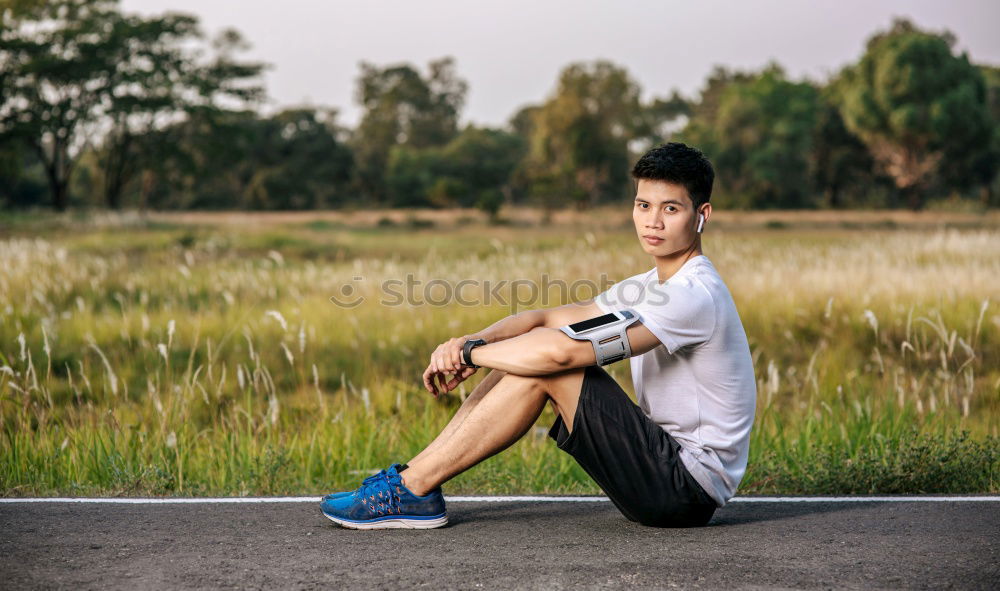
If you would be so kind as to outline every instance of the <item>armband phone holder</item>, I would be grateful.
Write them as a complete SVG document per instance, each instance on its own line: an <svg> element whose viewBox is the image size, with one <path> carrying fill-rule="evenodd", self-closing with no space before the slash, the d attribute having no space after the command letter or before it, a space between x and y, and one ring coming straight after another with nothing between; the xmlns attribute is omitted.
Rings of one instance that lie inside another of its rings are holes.
<svg viewBox="0 0 1000 591"><path fill-rule="evenodd" d="M627 336L626 329L640 319L638 314L629 309L616 311L559 328L563 333L576 340L587 340L592 343L598 365L606 365L632 356Z"/></svg>

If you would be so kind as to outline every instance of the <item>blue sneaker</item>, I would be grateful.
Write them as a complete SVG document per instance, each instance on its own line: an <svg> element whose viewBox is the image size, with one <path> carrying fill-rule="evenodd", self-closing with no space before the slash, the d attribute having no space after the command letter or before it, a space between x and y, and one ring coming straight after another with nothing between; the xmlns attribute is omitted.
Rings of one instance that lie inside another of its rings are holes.
<svg viewBox="0 0 1000 591"><path fill-rule="evenodd" d="M404 486L395 464L385 471L384 477L366 482L350 495L324 500L321 504L321 510L326 517L344 527L354 529L374 529L393 528L424 529L437 528L446 525L448 520L443 496L439 488L425 496L417 496Z"/></svg>
<svg viewBox="0 0 1000 591"><path fill-rule="evenodd" d="M370 484L385 477L387 471L384 469L364 479L362 483L362 486ZM325 495L322 500L325 501L337 498L350 496L354 494L356 490L349 491L337 492ZM391 467L398 470L402 465L394 462Z"/></svg>

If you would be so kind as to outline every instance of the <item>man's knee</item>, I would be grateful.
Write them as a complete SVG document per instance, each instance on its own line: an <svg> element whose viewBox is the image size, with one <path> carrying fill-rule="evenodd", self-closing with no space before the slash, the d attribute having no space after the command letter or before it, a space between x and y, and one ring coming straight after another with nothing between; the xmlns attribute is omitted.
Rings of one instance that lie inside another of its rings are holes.
<svg viewBox="0 0 1000 591"><path fill-rule="evenodd" d="M581 386L584 373L586 368L574 368L550 374L534 376L523 376L512 374L505 375L503 379L529 387L536 390L541 390L553 396L563 395L567 393L578 395Z"/></svg>
<svg viewBox="0 0 1000 591"><path fill-rule="evenodd" d="M546 378L545 387L551 398L566 400L567 399L577 400L581 392L583 384L586 368L575 368L542 377Z"/></svg>
<svg viewBox="0 0 1000 591"><path fill-rule="evenodd" d="M549 376L526 376L508 373L501 380L506 383L522 389L526 389L535 392L540 392L546 390L546 378Z"/></svg>

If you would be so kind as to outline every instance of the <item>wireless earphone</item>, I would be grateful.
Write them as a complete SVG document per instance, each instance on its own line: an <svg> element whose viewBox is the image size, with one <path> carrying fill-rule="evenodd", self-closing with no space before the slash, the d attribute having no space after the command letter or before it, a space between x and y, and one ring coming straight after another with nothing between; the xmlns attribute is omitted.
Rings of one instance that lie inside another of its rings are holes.
<svg viewBox="0 0 1000 591"><path fill-rule="evenodd" d="M701 233L703 231L704 221L705 221L704 214L699 214L699 220L698 225L696 231L697 233Z"/></svg>

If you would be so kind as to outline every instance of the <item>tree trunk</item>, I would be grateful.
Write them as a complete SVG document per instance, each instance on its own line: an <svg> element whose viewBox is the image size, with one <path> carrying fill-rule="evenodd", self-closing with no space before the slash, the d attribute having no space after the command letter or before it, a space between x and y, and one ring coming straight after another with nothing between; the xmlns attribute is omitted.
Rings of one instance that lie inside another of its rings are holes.
<svg viewBox="0 0 1000 591"><path fill-rule="evenodd" d="M52 191L53 203L55 209L61 212L66 210L68 206L68 183L64 182L49 183Z"/></svg>
<svg viewBox="0 0 1000 591"><path fill-rule="evenodd" d="M980 201L983 206L988 208L993 206L993 188L991 182L986 182L981 186L980 193Z"/></svg>
<svg viewBox="0 0 1000 591"><path fill-rule="evenodd" d="M48 158L43 147L40 143L32 143L45 170L48 182L54 208L58 211L65 211L68 206L68 178L63 178L69 176L64 174L60 174L58 163L58 144L54 147L52 159Z"/></svg>
<svg viewBox="0 0 1000 591"><path fill-rule="evenodd" d="M122 193L129 176L127 162L127 156L132 137L126 133L117 138L111 137L106 157L106 164L104 168L105 184L105 197L106 205L111 209L117 210L121 208Z"/></svg>
<svg viewBox="0 0 1000 591"><path fill-rule="evenodd" d="M836 209L840 207L841 203L839 187L836 185L828 185L825 190L825 200L829 208Z"/></svg>
<svg viewBox="0 0 1000 591"><path fill-rule="evenodd" d="M106 204L109 209L118 210L121 208L121 201L120 196L121 192L119 187L113 190L109 188L106 192Z"/></svg>
<svg viewBox="0 0 1000 591"><path fill-rule="evenodd" d="M920 211L924 205L924 196L920 187L913 185L905 187L901 187L900 190L901 195L907 206L914 211Z"/></svg>
<svg viewBox="0 0 1000 591"><path fill-rule="evenodd" d="M149 169L144 169L140 176L141 180L140 197L139 208L144 215L149 206L149 196L152 190L153 185L155 181L155 173Z"/></svg>

